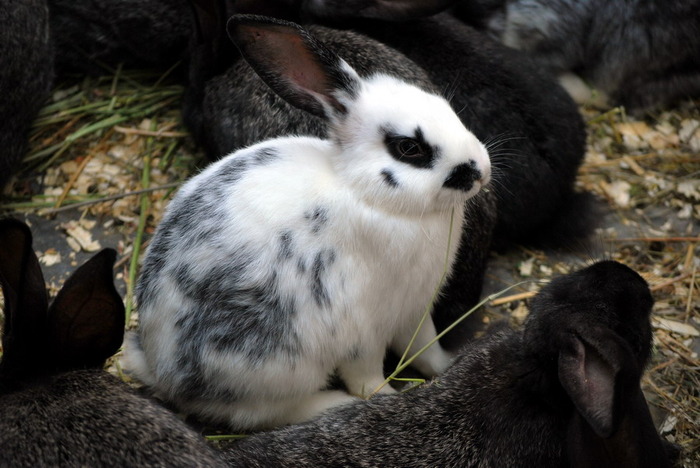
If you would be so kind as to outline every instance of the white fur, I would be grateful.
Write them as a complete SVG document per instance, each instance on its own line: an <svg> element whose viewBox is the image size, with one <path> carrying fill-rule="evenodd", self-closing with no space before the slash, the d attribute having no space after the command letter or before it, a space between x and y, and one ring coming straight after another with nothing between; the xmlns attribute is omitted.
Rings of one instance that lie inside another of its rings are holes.
<svg viewBox="0 0 700 468"><path fill-rule="evenodd" d="M363 81L358 100L345 102L349 114L334 123L334 138L327 140L305 137L287 137L264 142L240 151L212 165L185 184L170 205L166 220L186 199L216 183L217 173L235 158L247 158L264 147L277 151L281 157L248 170L240 180L228 187L221 203L227 212L220 220L220 245L182 245L169 251L158 277L158 296L140 310L142 351L133 345L127 348L128 365L142 379L183 409L242 428L258 428L307 420L327 408L371 394L383 380L382 360L389 345L402 352L430 301L444 269L446 254L451 268L462 232L464 203L489 182L490 164L485 147L464 127L445 100L390 77L378 75ZM212 262L224 262L244 248L251 250L253 261L240 275L252 286L259 285L274 269L277 280L277 296L294 299L297 312L290 326L300 338L300 352L294 356L271 352L262 363L253 364L244 354L217 350L205 344L199 351L208 387L235 390L240 397L235 401L216 402L178 399L179 377L173 357L177 343L174 324L178 312L188 300L166 273L177 264L188 264L205 271ZM380 128L388 124L398 133L409 135L419 126L427 141L439 147L441 155L432 168L417 168L396 160L387 153ZM330 299L330 307L319 307L297 266L296 258L309 263L319 251L333 251L335 260L323 271L322 281ZM483 176L468 193L442 187L454 166L474 160ZM421 372L432 375L446 369L451 357L436 343L414 363ZM278 233L292 232L295 261L279 261ZM303 215L318 206L327 212L327 224L313 233ZM337 370L351 393L323 390L333 371ZM414 352L436 336L434 326L428 319L414 344ZM399 185L393 188L382 179L381 170L390 169ZM455 218L450 234L450 216Z"/></svg>

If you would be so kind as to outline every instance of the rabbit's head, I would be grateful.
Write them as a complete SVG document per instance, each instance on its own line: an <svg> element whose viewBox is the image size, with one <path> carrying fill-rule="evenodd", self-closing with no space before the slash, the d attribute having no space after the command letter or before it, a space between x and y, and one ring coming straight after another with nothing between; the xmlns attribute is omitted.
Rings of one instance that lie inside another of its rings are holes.
<svg viewBox="0 0 700 468"><path fill-rule="evenodd" d="M382 74L361 78L354 69L305 30L293 23L260 16L236 15L227 24L228 33L246 60L271 89L292 105L327 120L330 128L329 139L333 146L331 162L340 178L364 202L393 212L420 213L442 211L475 195L489 182L491 169L488 154L483 144L465 127L445 99L394 77Z"/></svg>
<svg viewBox="0 0 700 468"><path fill-rule="evenodd" d="M561 343L551 338L563 339L570 331L560 324L568 323L572 327L603 327L620 336L631 349L640 368L644 366L648 360L651 347L651 330L649 318L653 304L653 299L646 281L637 273L628 267L615 261L601 261L576 272L556 278L539 293L532 301L531 314L526 324L526 333L528 343L538 347L549 346L551 352L555 352Z"/></svg>
<svg viewBox="0 0 700 468"><path fill-rule="evenodd" d="M640 387L640 379L651 350L651 330L649 321L653 300L647 284L641 276L626 266L614 261L601 261L579 271L555 279L534 298L524 331L524 345L559 386L573 406L567 429L567 452L573 466L666 466L672 451L664 445L656 432Z"/></svg>
<svg viewBox="0 0 700 468"><path fill-rule="evenodd" d="M117 351L122 342L125 318L123 302L115 288L112 277L112 269L117 253L111 249L102 250L72 274L49 307L44 280L38 260L32 248L32 237L28 227L22 222L12 219L0 220L0 282L5 302L3 340L3 355L0 364L0 379L4 384L8 381L21 381L74 369L99 368L104 364L105 360Z"/></svg>

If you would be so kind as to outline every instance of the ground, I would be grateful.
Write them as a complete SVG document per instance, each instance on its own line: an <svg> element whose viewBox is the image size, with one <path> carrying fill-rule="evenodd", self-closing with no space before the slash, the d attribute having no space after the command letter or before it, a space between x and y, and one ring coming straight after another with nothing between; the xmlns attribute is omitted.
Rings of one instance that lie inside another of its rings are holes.
<svg viewBox="0 0 700 468"><path fill-rule="evenodd" d="M696 102L689 101L669 110L631 119L619 108L603 110L580 108L588 124L589 142L585 163L579 172L579 189L596 193L601 208L600 225L590 246L574 246L568 251L542 251L516 246L506 253L493 253L486 279L487 295L527 279L544 280L604 257L618 260L635 269L649 282L656 301L653 320L655 349L653 360L642 382L662 435L683 447L682 467L700 466L700 284L700 110ZM137 314L133 307L133 288L141 256L171 194L204 160L181 123L180 110L182 87L150 72L116 70L100 78L74 78L59 84L32 131L31 149L18 174L0 202L0 214L25 219L33 228L35 244L52 293L76 266L102 247L116 248L119 254L115 272L118 288L125 297L131 327L137 323ZM505 317L519 324L527 314L527 298L542 284L534 281L518 287L486 306L481 320L488 322ZM118 361L112 361L111 370L118 373Z"/></svg>

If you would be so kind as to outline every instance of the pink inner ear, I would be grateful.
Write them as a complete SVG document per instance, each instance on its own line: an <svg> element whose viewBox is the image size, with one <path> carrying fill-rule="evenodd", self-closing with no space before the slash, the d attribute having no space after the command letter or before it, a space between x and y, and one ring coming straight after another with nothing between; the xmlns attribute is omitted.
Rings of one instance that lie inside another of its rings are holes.
<svg viewBox="0 0 700 468"><path fill-rule="evenodd" d="M261 49L259 57L282 77L286 78L288 82L302 91L310 92L316 95L324 96L328 94L331 89L327 76L314 53L309 50L302 37L295 31L290 31L286 28L275 26L269 26L263 29L253 27L241 26L241 30L250 29L251 46Z"/></svg>
<svg viewBox="0 0 700 468"><path fill-rule="evenodd" d="M269 87L290 104L320 117L328 118L337 112L344 113L346 109L333 94L337 90L346 89L346 79L352 79L339 67L341 60L296 25L289 23L266 22L261 20L241 21L232 20L226 25L230 36L246 60Z"/></svg>

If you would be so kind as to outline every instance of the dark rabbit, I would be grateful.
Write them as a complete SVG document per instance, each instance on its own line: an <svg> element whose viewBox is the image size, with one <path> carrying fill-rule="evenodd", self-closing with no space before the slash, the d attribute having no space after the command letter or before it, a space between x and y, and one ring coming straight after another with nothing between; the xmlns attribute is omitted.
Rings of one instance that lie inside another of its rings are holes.
<svg viewBox="0 0 700 468"><path fill-rule="evenodd" d="M382 364L388 346L400 353L412 343L418 350L437 336L433 324L427 319L411 341L445 269L449 275L454 264L462 225L474 221L464 216L465 205L478 197L490 178L490 163L486 149L463 125L445 99L392 76L378 73L364 78L326 46L296 24L261 16L235 15L229 22L229 33L249 63L273 90L294 106L327 121L329 137L287 136L260 142L217 161L187 182L173 199L148 248L137 290L140 323L138 338L127 347L127 360L136 376L185 411L223 422L237 429L255 429L309 419L325 409L369 394L383 381ZM435 343L412 366L430 377L447 368L452 357ZM346 386L344 390L328 390L328 379L336 372Z"/></svg>
<svg viewBox="0 0 700 468"><path fill-rule="evenodd" d="M495 168L493 190L497 199L498 222L495 235L500 244L515 242L534 242L571 245L572 239L585 237L592 225L587 196L574 193L573 183L585 149L584 125L576 106L566 92L521 53L505 47L445 13L410 21L392 21L405 17L404 4L444 6L443 1L369 2L344 2L342 9L334 2L301 2L269 0L254 2L230 2L221 11L256 12L263 9L279 16L326 22L334 29L310 29L342 54L348 55L348 62L361 69L394 73L412 81L417 71L425 70L428 80L447 95L466 127L489 146ZM215 70L219 75L192 80L194 96L185 109L185 120L213 159L255 141L292 132L322 134L325 126L290 110L288 106L263 89L244 63L224 54L211 54L214 64L206 70ZM351 18L352 6L360 17L369 6L381 3L382 8L372 12L372 17L382 16L386 21ZM381 49L374 47L368 36L383 43ZM216 41L222 35L209 33L208 39ZM353 55L359 55L360 64L353 63ZM203 68L199 62L193 74Z"/></svg>
<svg viewBox="0 0 700 468"><path fill-rule="evenodd" d="M613 261L604 261L552 281L532 302L530 315L522 331L501 328L466 346L453 366L433 381L401 395L381 395L328 412L312 422L247 437L224 451L232 467L308 467L315 466L374 467L517 467L670 468L678 452L657 434L639 383L652 346L649 316L653 302L646 281L627 267Z"/></svg>
<svg viewBox="0 0 700 468"><path fill-rule="evenodd" d="M484 29L508 46L528 52L540 66L555 76L570 72L576 73L607 95L612 104L624 106L629 112L636 113L666 107L683 99L700 97L700 0L638 0L618 1L596 0L461 0L456 11L461 18Z"/></svg>
<svg viewBox="0 0 700 468"><path fill-rule="evenodd" d="M124 306L113 284L112 272L116 251L104 249L73 273L49 307L44 281L37 258L33 251L30 231L24 223L11 219L0 220L0 281L5 302L4 311L3 355L0 364L0 467L75 466L223 466L218 456L204 440L167 410L139 395L124 383L101 369L106 359L116 352L122 342L124 325Z"/></svg>
<svg viewBox="0 0 700 468"><path fill-rule="evenodd" d="M0 192L5 187L19 167L20 161L27 151L29 129L39 110L48 97L53 77L53 53L49 39L48 8L45 0L9 0L4 2L0 12Z"/></svg>
<svg viewBox="0 0 700 468"><path fill-rule="evenodd" d="M105 73L104 65L115 68L121 63L131 66L155 68L168 68L187 55L188 44L194 25L188 0L48 0L50 11L51 34L56 48L56 65L58 73L83 72L94 74Z"/></svg>

